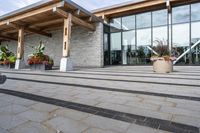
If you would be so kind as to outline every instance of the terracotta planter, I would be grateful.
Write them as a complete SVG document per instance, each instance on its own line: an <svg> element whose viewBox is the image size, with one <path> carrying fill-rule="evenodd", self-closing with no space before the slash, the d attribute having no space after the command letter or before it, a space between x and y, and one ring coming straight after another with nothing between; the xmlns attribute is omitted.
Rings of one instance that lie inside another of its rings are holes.
<svg viewBox="0 0 200 133"><path fill-rule="evenodd" d="M172 61L165 61L164 59L162 60L157 60L153 62L153 71L157 73L169 73L173 71L173 65Z"/></svg>

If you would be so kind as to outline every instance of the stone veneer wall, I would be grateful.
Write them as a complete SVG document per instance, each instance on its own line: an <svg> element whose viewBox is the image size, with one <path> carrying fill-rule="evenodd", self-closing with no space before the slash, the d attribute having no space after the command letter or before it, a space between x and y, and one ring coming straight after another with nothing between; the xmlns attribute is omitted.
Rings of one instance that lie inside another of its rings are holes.
<svg viewBox="0 0 200 133"><path fill-rule="evenodd" d="M74 66L81 67L103 67L103 24L101 23L97 23L96 26L96 30L95 32L89 31L87 29L78 26L72 27L72 35L70 49L71 49L71 53L70 53ZM63 30L60 29L52 31L51 32L53 36L52 38L48 38L40 35L30 35L25 37L25 51L24 58L26 63L29 54L31 54L33 49L31 47L38 45L40 41L43 41L46 47L45 52L47 54L54 59L55 65L55 66L59 66L60 64L60 60L62 56L62 52L63 34ZM16 54L17 46L17 42L15 41L9 41L7 42L2 42L2 45L8 45L9 49Z"/></svg>

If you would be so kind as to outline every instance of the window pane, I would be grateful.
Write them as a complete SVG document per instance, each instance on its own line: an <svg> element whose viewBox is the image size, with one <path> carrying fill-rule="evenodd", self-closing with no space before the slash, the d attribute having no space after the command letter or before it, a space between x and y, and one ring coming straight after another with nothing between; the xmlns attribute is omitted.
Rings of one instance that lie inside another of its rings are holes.
<svg viewBox="0 0 200 133"><path fill-rule="evenodd" d="M151 45L151 29L150 28L148 29L143 29L137 30L137 46L144 46Z"/></svg>
<svg viewBox="0 0 200 133"><path fill-rule="evenodd" d="M177 57L178 57L188 49L189 49L189 43L190 45L189 39L190 41L189 36L190 31L189 29L189 25L188 23L186 24L181 24L173 25L173 42L172 55L176 56ZM190 53L189 53L184 56L184 57L180 59L178 63L181 64L188 64L189 62L189 57Z"/></svg>
<svg viewBox="0 0 200 133"><path fill-rule="evenodd" d="M200 27L200 22L192 22L191 25L191 32L192 30L191 34L191 38L192 36L191 40L193 43L198 42L196 41L200 40L200 29L199 31Z"/></svg>
<svg viewBox="0 0 200 133"><path fill-rule="evenodd" d="M142 13L144 14L140 14L136 16L137 22L137 28L144 28L151 27L151 13Z"/></svg>
<svg viewBox="0 0 200 133"><path fill-rule="evenodd" d="M121 33L111 33L111 50L121 50Z"/></svg>
<svg viewBox="0 0 200 133"><path fill-rule="evenodd" d="M122 48L123 50L122 52L123 64L136 64L136 53L135 38L135 31L126 31L128 32L123 32L123 44Z"/></svg>
<svg viewBox="0 0 200 133"><path fill-rule="evenodd" d="M135 31L126 31L128 32L123 32L123 45L135 45Z"/></svg>
<svg viewBox="0 0 200 133"><path fill-rule="evenodd" d="M189 11L190 13L189 9L189 5L185 5L187 6L182 6L173 8L172 11L172 23L180 23L189 22L190 18L190 14Z"/></svg>
<svg viewBox="0 0 200 133"><path fill-rule="evenodd" d="M153 29L153 44L155 47L156 43L154 43L157 39L158 40L167 41L168 40L167 35L167 26L163 26L165 27L154 27Z"/></svg>
<svg viewBox="0 0 200 133"><path fill-rule="evenodd" d="M135 16L126 16L128 17L123 17L122 20L122 29L125 30L130 30L135 29Z"/></svg>
<svg viewBox="0 0 200 133"><path fill-rule="evenodd" d="M121 18L114 18L116 19L111 19L110 23L110 27L111 29L110 28L111 32L116 32L121 30Z"/></svg>
<svg viewBox="0 0 200 133"><path fill-rule="evenodd" d="M168 19L167 14L167 10L161 10L157 11L154 11L153 14L153 26L158 26L167 25L167 21Z"/></svg>
<svg viewBox="0 0 200 133"><path fill-rule="evenodd" d="M173 43L174 45L183 46L189 46L189 24L187 23L188 24L183 24L173 25Z"/></svg>
<svg viewBox="0 0 200 133"><path fill-rule="evenodd" d="M146 47L151 45L151 30L150 28L148 29L143 29L137 30L137 54L138 62L136 63L141 64L149 64L151 63L150 59L151 55L151 51Z"/></svg>
<svg viewBox="0 0 200 133"><path fill-rule="evenodd" d="M191 20L194 21L200 20L200 3L196 3L198 4L192 4L191 7Z"/></svg>
<svg viewBox="0 0 200 133"><path fill-rule="evenodd" d="M121 64L121 58L122 60L121 55L121 33L111 33L111 63L114 65Z"/></svg>

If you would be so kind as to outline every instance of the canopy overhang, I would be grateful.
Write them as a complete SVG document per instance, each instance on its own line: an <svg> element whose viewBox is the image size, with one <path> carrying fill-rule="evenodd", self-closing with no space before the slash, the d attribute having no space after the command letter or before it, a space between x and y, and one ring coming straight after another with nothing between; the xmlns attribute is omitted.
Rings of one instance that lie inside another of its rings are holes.
<svg viewBox="0 0 200 133"><path fill-rule="evenodd" d="M111 18L117 17L134 14L150 11L155 10L161 9L165 9L168 8L170 10L171 7L174 6L183 5L188 3L192 3L199 2L199 0L140 0L139 2L129 2L117 5L104 8L100 9L99 9L92 11L97 17L100 17L104 19L105 20L109 20ZM168 1L168 3L166 2Z"/></svg>
<svg viewBox="0 0 200 133"><path fill-rule="evenodd" d="M75 3L69 0L44 0L42 1L37 3L21 9L2 16L0 18L0 41L11 40L17 40L19 29L23 27L24 31L25 31L25 35L33 33L38 34L49 37L53 36L48 31L55 28L62 27L64 22L63 22L68 16L70 13L72 16L72 21L73 25L79 25L93 31L95 30L94 22L103 22L102 20L94 15L88 11L84 9Z"/></svg>

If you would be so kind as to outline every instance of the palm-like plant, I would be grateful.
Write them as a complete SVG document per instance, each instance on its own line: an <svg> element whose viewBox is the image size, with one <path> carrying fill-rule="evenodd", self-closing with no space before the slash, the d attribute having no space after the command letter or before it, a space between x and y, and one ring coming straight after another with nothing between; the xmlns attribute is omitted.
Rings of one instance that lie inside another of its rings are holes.
<svg viewBox="0 0 200 133"><path fill-rule="evenodd" d="M157 52L159 57L167 56L171 55L170 54L168 46L167 41L163 40L156 40L154 41L156 45L157 46L153 47L153 50Z"/></svg>
<svg viewBox="0 0 200 133"><path fill-rule="evenodd" d="M13 55L15 54L10 51L9 50L7 46L2 46L0 49L0 61L6 61L8 65L9 64L15 63L16 59L15 55Z"/></svg>

